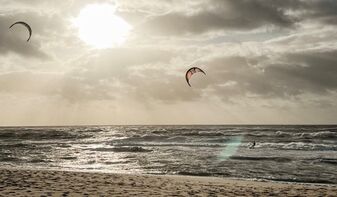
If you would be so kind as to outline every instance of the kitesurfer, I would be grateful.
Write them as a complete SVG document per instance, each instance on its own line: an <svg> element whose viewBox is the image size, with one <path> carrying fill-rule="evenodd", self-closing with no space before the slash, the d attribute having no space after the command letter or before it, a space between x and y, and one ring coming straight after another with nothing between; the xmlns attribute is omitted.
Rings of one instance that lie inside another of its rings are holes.
<svg viewBox="0 0 337 197"><path fill-rule="evenodd" d="M254 149L254 148L256 144L256 142L254 140L249 147L249 149Z"/></svg>

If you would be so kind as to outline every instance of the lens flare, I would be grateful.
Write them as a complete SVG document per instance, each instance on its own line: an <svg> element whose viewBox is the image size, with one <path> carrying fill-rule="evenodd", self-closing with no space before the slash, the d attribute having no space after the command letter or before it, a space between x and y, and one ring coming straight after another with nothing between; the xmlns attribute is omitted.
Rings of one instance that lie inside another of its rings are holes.
<svg viewBox="0 0 337 197"><path fill-rule="evenodd" d="M220 152L219 157L220 160L226 160L230 157L236 153L241 144L243 137L241 136L236 136L234 137L228 141L228 145Z"/></svg>

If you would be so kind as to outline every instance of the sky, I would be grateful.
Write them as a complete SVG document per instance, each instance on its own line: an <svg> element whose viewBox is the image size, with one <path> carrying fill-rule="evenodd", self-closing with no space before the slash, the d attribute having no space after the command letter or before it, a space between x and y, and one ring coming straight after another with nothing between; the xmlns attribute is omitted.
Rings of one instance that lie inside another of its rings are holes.
<svg viewBox="0 0 337 197"><path fill-rule="evenodd" d="M139 0L28 0L0 0L0 126L43 125L136 124L336 124L337 107L337 1L333 0ZM185 72L194 65L204 70L207 74L196 73L191 80L191 88L185 82ZM30 41L26 43L28 32L23 26L17 25L9 29L8 27L16 21L25 21L32 27L33 33Z"/></svg>

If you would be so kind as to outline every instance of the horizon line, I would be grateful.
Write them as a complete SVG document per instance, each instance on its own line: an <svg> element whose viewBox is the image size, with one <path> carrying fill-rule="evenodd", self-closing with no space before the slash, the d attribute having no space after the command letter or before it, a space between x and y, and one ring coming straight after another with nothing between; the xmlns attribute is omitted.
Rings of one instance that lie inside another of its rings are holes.
<svg viewBox="0 0 337 197"><path fill-rule="evenodd" d="M0 128L17 127L92 127L117 126L337 126L337 123L324 123L318 124L306 123L286 124L282 123L278 124L250 124L246 123L242 124L231 124L227 123L229 124L77 124L79 125L72 124L66 125L68 124L62 125L0 125Z"/></svg>

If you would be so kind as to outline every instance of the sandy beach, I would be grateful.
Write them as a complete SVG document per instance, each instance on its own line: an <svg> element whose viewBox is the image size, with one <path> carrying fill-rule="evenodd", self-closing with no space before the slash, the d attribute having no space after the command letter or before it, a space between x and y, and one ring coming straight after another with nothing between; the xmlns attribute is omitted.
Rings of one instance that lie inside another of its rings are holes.
<svg viewBox="0 0 337 197"><path fill-rule="evenodd" d="M35 170L0 169L0 196L97 196L191 196L307 196L337 196L337 186L333 185L297 184L248 181L204 177L172 176L138 175L98 173L58 171Z"/></svg>

